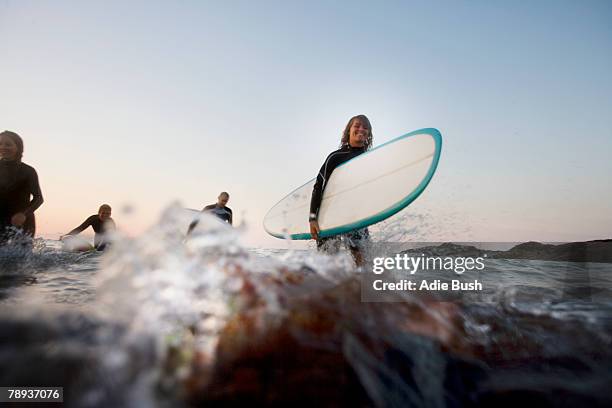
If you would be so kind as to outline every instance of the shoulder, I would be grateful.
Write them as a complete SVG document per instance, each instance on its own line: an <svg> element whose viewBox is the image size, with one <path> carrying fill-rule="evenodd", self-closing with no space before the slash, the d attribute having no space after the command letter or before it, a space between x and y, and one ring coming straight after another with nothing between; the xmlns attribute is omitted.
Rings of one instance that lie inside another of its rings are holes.
<svg viewBox="0 0 612 408"><path fill-rule="evenodd" d="M203 211L214 209L216 206L216 204L210 204L212 205L208 205L203 208Z"/></svg>
<svg viewBox="0 0 612 408"><path fill-rule="evenodd" d="M37 173L35 169L31 166L25 163L21 162L19 165L19 168L25 173L33 175L37 175Z"/></svg>
<svg viewBox="0 0 612 408"><path fill-rule="evenodd" d="M328 160L332 160L334 159L343 157L350 154L351 152L347 145L345 145L340 148L334 151L328 156Z"/></svg>
<svg viewBox="0 0 612 408"><path fill-rule="evenodd" d="M330 160L329 159L342 154L348 152L346 146L342 146L342 147L338 149L333 151L327 156L326 160Z"/></svg>
<svg viewBox="0 0 612 408"><path fill-rule="evenodd" d="M330 163L334 163L338 161L341 161L343 157L347 157L346 156L349 152L349 151L346 146L344 146L330 153L325 160L323 166L326 166L330 164Z"/></svg>
<svg viewBox="0 0 612 408"><path fill-rule="evenodd" d="M91 222L94 221L99 218L97 214L96 214L89 216L86 220L87 222Z"/></svg>

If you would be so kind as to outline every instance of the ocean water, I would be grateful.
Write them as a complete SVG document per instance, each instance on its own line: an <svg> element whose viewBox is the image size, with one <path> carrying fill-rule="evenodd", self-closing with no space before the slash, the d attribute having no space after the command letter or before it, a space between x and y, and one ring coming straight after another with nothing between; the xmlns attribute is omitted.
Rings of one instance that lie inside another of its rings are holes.
<svg viewBox="0 0 612 408"><path fill-rule="evenodd" d="M452 297L408 294L398 303L360 301L361 275L347 254L326 255L307 250L245 248L239 244L239 233L205 217L190 240L184 238L185 215L171 206L148 233L138 238L115 237L115 245L107 252L66 253L56 241L37 241L31 254L12 248L0 249L0 386L64 386L65 407L260 405L301 404L379 406L507 406L531 402L546 406L612 406L612 264L492 259L478 276L485 290Z"/></svg>

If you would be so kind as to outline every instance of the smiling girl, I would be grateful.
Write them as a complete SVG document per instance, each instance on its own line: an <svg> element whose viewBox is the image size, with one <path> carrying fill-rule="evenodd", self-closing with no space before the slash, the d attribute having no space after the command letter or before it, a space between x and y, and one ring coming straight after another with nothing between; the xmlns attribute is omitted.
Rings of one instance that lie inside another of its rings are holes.
<svg viewBox="0 0 612 408"><path fill-rule="evenodd" d="M21 161L24 149L21 137L15 133L10 131L0 132L0 243L8 232L6 228L17 227L33 238L35 231L35 221L34 212L44 202L35 169Z"/></svg>
<svg viewBox="0 0 612 408"><path fill-rule="evenodd" d="M364 241L368 239L369 235L367 228L328 238L319 238L320 228L318 222L318 215L325 187L334 169L340 165L370 149L372 145L373 136L370 121L365 115L358 115L351 118L346 126L341 139L340 148L329 155L323 164L318 174L312 193L309 219L311 235L317 242L318 249L334 251L342 240L351 251L356 264L360 266L364 260L361 253Z"/></svg>

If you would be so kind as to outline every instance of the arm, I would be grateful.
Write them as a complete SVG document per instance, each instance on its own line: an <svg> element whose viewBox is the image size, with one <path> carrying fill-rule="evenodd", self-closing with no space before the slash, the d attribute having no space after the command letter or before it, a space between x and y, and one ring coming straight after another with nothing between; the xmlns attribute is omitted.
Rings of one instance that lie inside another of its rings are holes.
<svg viewBox="0 0 612 408"><path fill-rule="evenodd" d="M24 209L12 215L11 220L11 224L18 227L23 226L27 218L33 215L34 211L42 205L43 201L42 193L40 188L36 171L28 166L26 169L32 170L27 175L28 189L31 196L32 194L32 199Z"/></svg>
<svg viewBox="0 0 612 408"><path fill-rule="evenodd" d="M329 178L335 167L335 163L331 160L334 153L331 153L327 158L323 164L317 176L315 184L313 188L313 192L311 198L310 212L309 217L309 221L317 221L322 198L325 188L327 181Z"/></svg>
<svg viewBox="0 0 612 408"><path fill-rule="evenodd" d="M199 221L197 218L196 220L192 221L188 228L187 234L185 235L190 235L194 228L198 225Z"/></svg>
<svg viewBox="0 0 612 408"><path fill-rule="evenodd" d="M310 231L313 239L318 240L318 236L320 229L318 222L318 214L320 207L325 186L328 179L335 167L334 165L329 163L333 153L326 160L318 173L311 198L310 212L309 217Z"/></svg>
<svg viewBox="0 0 612 408"><path fill-rule="evenodd" d="M233 215L232 210L228 208L229 213L229 217L228 221L230 225L233 225Z"/></svg>
<svg viewBox="0 0 612 408"><path fill-rule="evenodd" d="M65 235L74 235L78 234L90 226L91 226L92 222L92 218L96 216L91 216L86 219L83 223Z"/></svg>
<svg viewBox="0 0 612 408"><path fill-rule="evenodd" d="M187 234L185 235L189 236L199 223L199 217L198 217L191 222L188 228ZM202 213L206 212L215 206L213 205L207 205L201 210L201 214Z"/></svg>
<svg viewBox="0 0 612 408"><path fill-rule="evenodd" d="M39 183L38 178L36 171L32 168L32 173L30 176L30 192L32 196L32 199L29 204L24 210L24 214L29 215L33 214L35 210L41 206L44 201Z"/></svg>

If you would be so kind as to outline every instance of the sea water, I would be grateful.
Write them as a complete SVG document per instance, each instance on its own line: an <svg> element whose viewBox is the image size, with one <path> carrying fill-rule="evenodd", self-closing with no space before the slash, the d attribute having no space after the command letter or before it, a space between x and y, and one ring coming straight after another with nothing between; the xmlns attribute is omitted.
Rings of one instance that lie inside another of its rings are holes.
<svg viewBox="0 0 612 408"><path fill-rule="evenodd" d="M491 259L486 272L477 276L484 289L450 301L410 295L404 298L405 305L360 302L358 288L361 274L347 254L325 255L312 250L246 248L239 243L240 232L204 219L191 238L184 239L184 214L171 206L152 229L139 238L115 237L115 244L106 252L65 253L56 241L38 241L31 253L5 247L0 250L0 386L64 386L65 406L185 406L209 403L300 403L313 393L330 404L345 403L385 406L491 405L500 402L535 402L550 405L574 404L609 405L612 380L612 272L610 264Z"/></svg>

